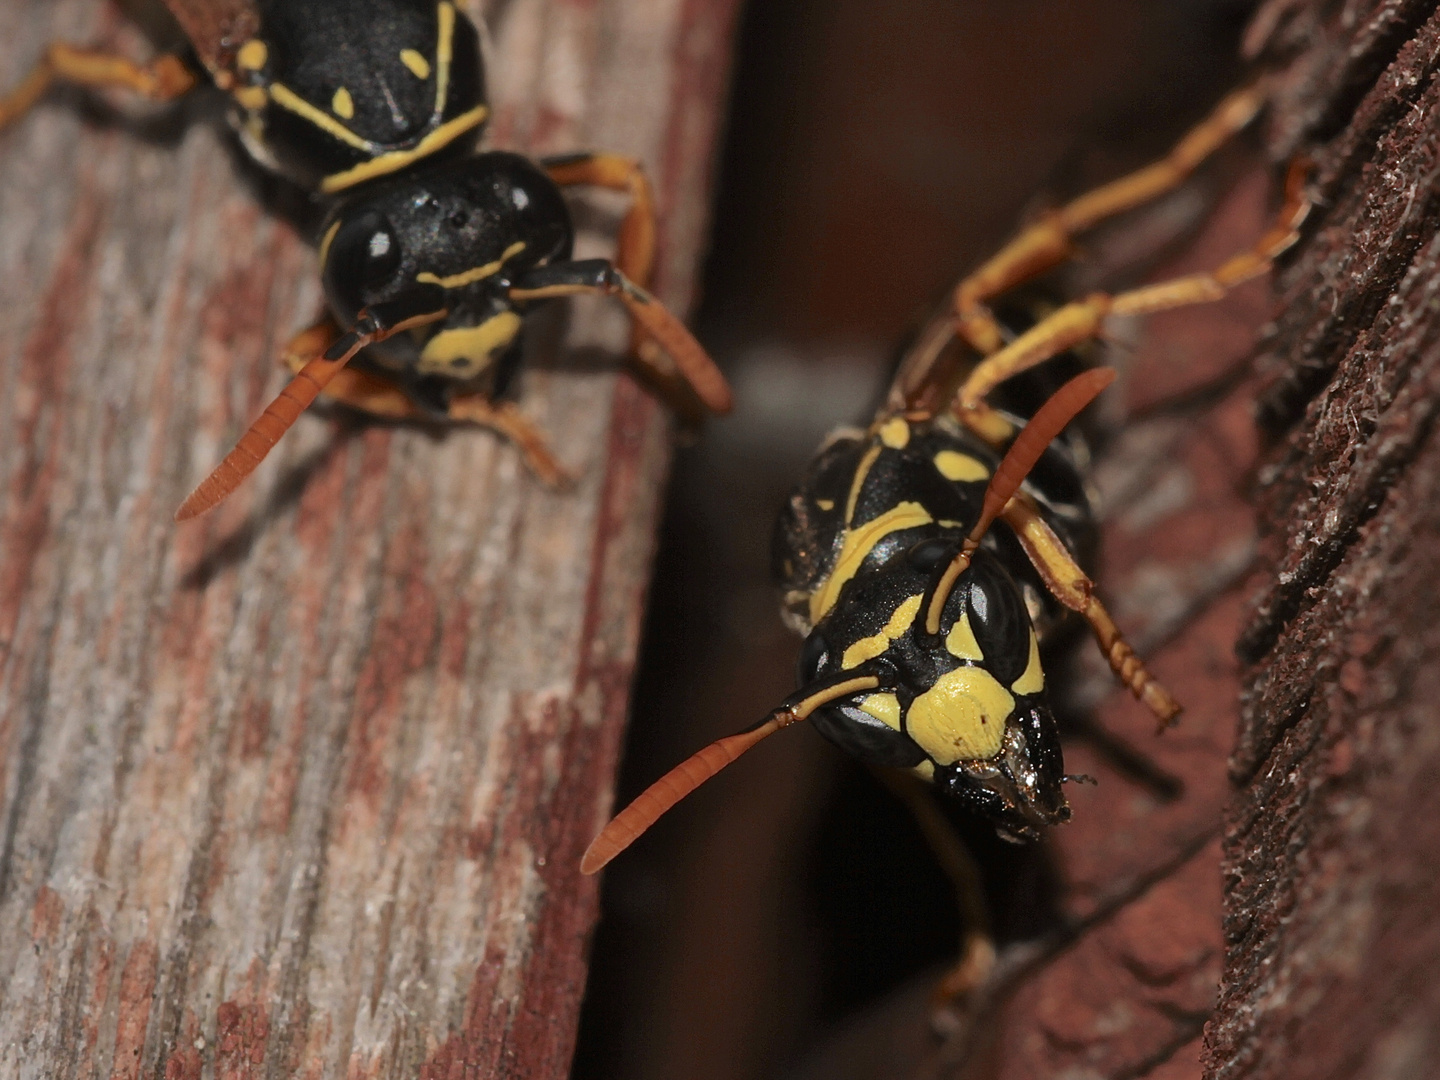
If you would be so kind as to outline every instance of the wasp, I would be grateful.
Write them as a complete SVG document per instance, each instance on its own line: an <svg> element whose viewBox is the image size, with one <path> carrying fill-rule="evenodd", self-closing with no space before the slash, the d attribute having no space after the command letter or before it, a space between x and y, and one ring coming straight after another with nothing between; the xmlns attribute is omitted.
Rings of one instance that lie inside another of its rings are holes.
<svg viewBox="0 0 1440 1080"><path fill-rule="evenodd" d="M377 416L473 422L489 427L514 440L539 478L556 485L566 478L541 436L511 403L500 401L520 362L523 318L534 305L554 297L593 292L618 298L632 315L636 360L661 384L675 385L675 373L711 412L728 411L732 397L722 374L680 321L643 288L653 257L655 230L650 189L638 162L612 154L590 153L534 161L515 153L476 150L489 114L480 33L451 0L166 0L192 44L194 59L165 54L144 65L107 53L53 43L30 75L0 101L0 129L26 112L56 80L93 88L119 87L156 101L173 101L208 81L228 97L230 120L251 157L330 204L318 237L319 264L329 311L323 322L299 334L284 352L294 378L240 439L236 447L181 505L176 520L190 519L216 506L246 478L319 394ZM619 233L615 260L572 258L574 228L561 188L588 184L626 192L632 199Z"/></svg>
<svg viewBox="0 0 1440 1080"><path fill-rule="evenodd" d="M601 831L583 857L582 871L594 874L690 792L772 733L807 719L829 739L871 766L911 772L990 823L1003 838L1029 842L1070 818L1060 733L1049 699L1041 645L1070 616L1087 622L1117 679L1167 727L1182 709L1124 639L1085 569L1095 545L1095 515L1086 481L1084 441L1070 425L1115 375L1082 358L1110 315L1140 315L1219 299L1238 284L1264 273L1295 240L1308 209L1303 164L1292 167L1276 222L1252 247L1210 271L1113 294L1099 293L1054 308L1025 329L996 314L1007 294L1069 258L1077 234L1176 187L1263 106L1259 83L1230 94L1160 162L1086 194L1034 221L956 287L949 302L904 355L882 407L866 429L835 432L822 446L781 513L773 544L785 620L803 635L796 692L750 728L706 746L653 784ZM1061 385L1056 368L1065 365L1080 372Z"/></svg>

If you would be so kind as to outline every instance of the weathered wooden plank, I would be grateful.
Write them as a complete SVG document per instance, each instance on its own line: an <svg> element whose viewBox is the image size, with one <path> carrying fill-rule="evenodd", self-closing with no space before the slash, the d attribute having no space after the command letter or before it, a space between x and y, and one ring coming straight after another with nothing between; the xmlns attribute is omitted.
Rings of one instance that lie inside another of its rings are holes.
<svg viewBox="0 0 1440 1080"><path fill-rule="evenodd" d="M569 1063L596 890L577 875L578 854L604 815L625 708L668 438L664 412L613 369L624 320L592 304L538 326L521 400L581 476L576 491L552 494L528 477L515 451L487 433L364 425L336 415L306 417L249 486L209 520L177 529L172 510L277 387L276 349L317 310L313 254L293 229L266 211L207 107L189 105L181 137L147 121L135 126L56 97L0 141L0 411L0 994L0 1076L562 1076ZM727 59L732 0L517 0L489 5L496 143L544 153L597 144L643 157L660 190L662 296L685 307L704 231L710 156ZM145 49L115 10L88 0L29 0L0 10L0 73L11 82L52 36ZM581 249L603 251L615 219L596 198Z"/></svg>
<svg viewBox="0 0 1440 1080"><path fill-rule="evenodd" d="M1274 442L1260 488L1261 521L1268 532L1266 575L1240 642L1250 668L1230 772L1238 790L1226 821L1226 963L1216 1015L1206 1030L1210 1075L1217 1078L1419 1076L1432 1074L1440 1042L1440 1000L1433 975L1440 948L1434 913L1440 894L1436 864L1440 730L1436 724L1437 590L1440 562L1435 494L1440 472L1434 428L1440 393L1440 190L1434 181L1440 164L1440 12L1433 0L1356 0L1339 4L1294 1L1263 6L1250 44L1277 72L1277 120L1271 148L1277 157L1300 151L1313 160L1318 209L1279 284L1285 306L1261 359L1271 379L1263 416Z"/></svg>

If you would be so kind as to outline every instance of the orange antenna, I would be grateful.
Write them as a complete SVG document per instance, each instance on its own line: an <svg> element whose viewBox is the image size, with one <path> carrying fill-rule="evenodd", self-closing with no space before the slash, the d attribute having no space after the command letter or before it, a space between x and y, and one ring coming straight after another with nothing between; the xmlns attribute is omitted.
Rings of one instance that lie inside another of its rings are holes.
<svg viewBox="0 0 1440 1080"><path fill-rule="evenodd" d="M186 498L174 516L179 523L202 515L221 503L255 470L303 412L361 349L407 329L439 321L448 316L440 286L422 287L393 301L362 310L357 319L356 328L339 338L323 355L307 362L240 439L234 449ZM422 304L426 310L413 313Z"/></svg>
<svg viewBox="0 0 1440 1080"><path fill-rule="evenodd" d="M939 634L941 615L955 583L967 567L989 527L1004 509L1054 438L1115 379L1116 373L1112 368L1097 368L1083 373L1068 381L1046 401L1015 439L988 484L980 517L965 540L961 550L948 566L936 585L926 610L925 630L932 635Z"/></svg>
<svg viewBox="0 0 1440 1080"><path fill-rule="evenodd" d="M818 690L804 691L798 701L790 701L778 708L757 726L745 732L722 738L705 747L660 778L608 823L585 852L580 866L582 874L593 875L626 849L672 807L747 751L772 734L806 718L818 708L854 693L879 688L880 680L873 676L850 675L842 681Z"/></svg>

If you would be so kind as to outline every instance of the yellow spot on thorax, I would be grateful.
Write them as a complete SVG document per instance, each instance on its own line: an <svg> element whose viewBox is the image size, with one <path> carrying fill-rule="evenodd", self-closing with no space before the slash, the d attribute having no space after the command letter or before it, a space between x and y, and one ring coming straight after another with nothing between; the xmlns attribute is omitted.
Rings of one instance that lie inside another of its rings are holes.
<svg viewBox="0 0 1440 1080"><path fill-rule="evenodd" d="M1032 695L1042 692L1045 684L1044 674L1040 659L1037 637L1032 627L1029 636L1029 658L1025 672L1010 686L1015 695Z"/></svg>
<svg viewBox="0 0 1440 1080"><path fill-rule="evenodd" d="M974 482L988 479L990 473L984 463L969 455L945 449L934 456L934 463L937 469L946 479L956 482Z"/></svg>
<svg viewBox="0 0 1440 1080"><path fill-rule="evenodd" d="M957 761L993 758L1002 748L1006 723L1014 707L1014 697L983 667L959 667L942 676L930 690L914 699L906 715L906 732L938 765L950 765Z"/></svg>
<svg viewBox="0 0 1440 1080"><path fill-rule="evenodd" d="M879 720L887 726L898 732L901 728L900 706L897 696L892 693L870 694L859 702L860 710Z"/></svg>
<svg viewBox="0 0 1440 1080"><path fill-rule="evenodd" d="M818 623L833 606L843 586L853 577L869 553L887 536L894 532L930 524L934 519L921 504L911 501L902 502L859 528L846 530L835 568L820 588L810 596L811 624Z"/></svg>
<svg viewBox="0 0 1440 1080"><path fill-rule="evenodd" d="M238 67L251 71L258 71L264 67L268 59L268 47L264 41L257 39L251 39L241 46L236 55L236 63Z"/></svg>
<svg viewBox="0 0 1440 1080"><path fill-rule="evenodd" d="M894 417L884 423L878 432L881 442L887 447L898 450L902 449L908 444L910 437L910 431L908 423L902 417Z"/></svg>
<svg viewBox="0 0 1440 1080"><path fill-rule="evenodd" d="M422 80L428 79L432 69L428 60L416 50L407 48L401 51L399 55L401 61L416 77Z"/></svg>
<svg viewBox="0 0 1440 1080"><path fill-rule="evenodd" d="M835 506L834 501L829 499L816 499L816 505L823 511L828 512L833 510Z"/></svg>
<svg viewBox="0 0 1440 1080"><path fill-rule="evenodd" d="M439 373L462 378L471 378L479 374L489 365L495 353L510 343L518 332L521 324L520 315L504 310L476 326L443 330L429 340L422 352L418 366L422 372Z"/></svg>
<svg viewBox="0 0 1440 1080"><path fill-rule="evenodd" d="M338 140L367 153L373 149L370 143L345 127L330 115L317 108L282 83L273 83L269 90L270 96L278 105L308 121Z"/></svg>
<svg viewBox="0 0 1440 1080"><path fill-rule="evenodd" d="M879 633L856 641L846 649L841 662L842 670L848 670L884 653L893 641L908 631L913 624L923 598L920 593L906 599L895 609L886 625Z"/></svg>
<svg viewBox="0 0 1440 1080"><path fill-rule="evenodd" d="M355 110L353 99L347 88L341 87L334 92L331 105L332 110L337 116L347 120L353 119Z"/></svg>
<svg viewBox="0 0 1440 1080"><path fill-rule="evenodd" d="M974 634L968 618L968 611L964 611L946 636L946 647L948 652L957 658L979 662L984 662L984 654Z"/></svg>
<svg viewBox="0 0 1440 1080"><path fill-rule="evenodd" d="M927 759L922 761L912 769L912 773L924 780L929 781L933 781L935 768L934 763Z"/></svg>
<svg viewBox="0 0 1440 1080"><path fill-rule="evenodd" d="M526 243L517 241L505 249L500 259L458 274L442 278L428 271L416 274L417 282L438 284L448 289L458 288L488 278L498 272L509 259L524 250Z"/></svg>

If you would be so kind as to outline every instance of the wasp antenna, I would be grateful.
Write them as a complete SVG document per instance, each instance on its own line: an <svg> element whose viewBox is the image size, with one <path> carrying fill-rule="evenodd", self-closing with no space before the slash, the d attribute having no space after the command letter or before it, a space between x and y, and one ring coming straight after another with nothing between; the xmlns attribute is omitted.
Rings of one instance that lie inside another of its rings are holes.
<svg viewBox="0 0 1440 1080"><path fill-rule="evenodd" d="M444 305L444 292L439 286L423 285L397 299L361 311L355 328L338 339L324 354L307 362L246 432L225 459L185 498L174 518L181 523L208 512L230 495L261 463L286 432L329 383L361 349L401 331L439 321L449 314Z"/></svg>
<svg viewBox="0 0 1440 1080"><path fill-rule="evenodd" d="M967 567L989 527L1004 509L1055 437L1115 379L1117 373L1111 368L1096 368L1072 378L1046 401L1017 436L990 480L985 492L982 513L958 553L937 582L926 608L925 630L932 635L939 633L941 615L955 583Z"/></svg>
<svg viewBox="0 0 1440 1080"><path fill-rule="evenodd" d="M847 672L839 681L802 691L752 729L716 740L682 762L655 782L607 824L591 843L582 857L580 869L585 876L595 874L646 832L656 821L683 799L761 741L783 728L804 720L818 708L849 695L879 688L880 678Z"/></svg>

